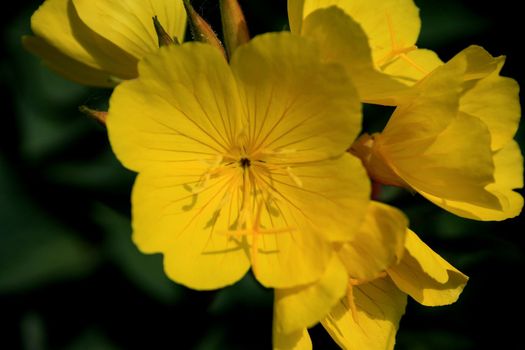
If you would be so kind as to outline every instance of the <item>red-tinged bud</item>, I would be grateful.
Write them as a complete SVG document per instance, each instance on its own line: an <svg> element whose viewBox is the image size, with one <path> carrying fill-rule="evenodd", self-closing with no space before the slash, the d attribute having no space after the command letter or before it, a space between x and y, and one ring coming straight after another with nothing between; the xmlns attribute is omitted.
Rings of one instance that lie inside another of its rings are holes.
<svg viewBox="0 0 525 350"><path fill-rule="evenodd" d="M216 34L208 23L195 11L191 5L189 0L184 0L184 4L188 17L188 21L190 25L190 29L194 40L202 42L207 43L219 49L226 59L226 53L223 46L221 42L218 38Z"/></svg>
<svg viewBox="0 0 525 350"><path fill-rule="evenodd" d="M154 27L157 35L159 48L160 47L175 44L175 42L165 30L161 23L159 21L157 17L157 16L152 17ZM178 44L178 39L177 42Z"/></svg>
<svg viewBox="0 0 525 350"><path fill-rule="evenodd" d="M93 109L92 109L84 105L79 106L79 111L90 117L95 120L101 124L105 125L106 123L107 113L109 113L105 111L101 111Z"/></svg>
<svg viewBox="0 0 525 350"><path fill-rule="evenodd" d="M220 0L220 6L224 40L229 57L233 57L232 56L237 47L249 41L250 37L248 29L243 12L237 0Z"/></svg>
<svg viewBox="0 0 525 350"><path fill-rule="evenodd" d="M370 178L375 182L379 184L401 187L410 189L410 186L400 177L396 174L395 170L391 167L389 162L382 152L380 143L378 139L381 135L378 133L371 135L365 133L356 140L350 149L349 152L359 158L365 167Z"/></svg>

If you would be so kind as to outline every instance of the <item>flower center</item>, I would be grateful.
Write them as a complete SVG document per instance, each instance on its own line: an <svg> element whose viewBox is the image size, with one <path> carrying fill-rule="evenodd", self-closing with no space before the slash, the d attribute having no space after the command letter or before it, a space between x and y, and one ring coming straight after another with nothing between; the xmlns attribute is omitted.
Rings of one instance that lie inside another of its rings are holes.
<svg viewBox="0 0 525 350"><path fill-rule="evenodd" d="M239 160L239 163L243 169L245 169L251 165L251 163L250 159L243 157Z"/></svg>

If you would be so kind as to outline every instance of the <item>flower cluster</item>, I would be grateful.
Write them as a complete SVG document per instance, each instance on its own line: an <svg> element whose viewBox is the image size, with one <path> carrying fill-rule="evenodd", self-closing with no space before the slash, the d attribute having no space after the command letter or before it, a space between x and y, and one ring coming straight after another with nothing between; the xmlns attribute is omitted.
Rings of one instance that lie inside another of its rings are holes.
<svg viewBox="0 0 525 350"><path fill-rule="evenodd" d="M505 57L493 57L480 47L470 46L445 63L432 51L415 47L420 27L419 11L412 0L288 0L290 32L268 33L250 39L242 12L236 0L220 0L226 50L208 24L195 12L188 1L148 0L46 0L31 19L35 36L24 37L25 46L59 74L85 85L115 87L107 114L103 112L112 149L124 166L138 173L132 195L133 240L143 253L163 253L166 274L174 281L194 289L211 290L235 283L250 270L262 285L275 291L273 341L275 349L311 349L307 328L320 323L343 349L391 349L408 296L428 307L455 303L469 279L424 244L410 228L406 216L398 209L378 201L372 189L382 185L397 186L418 193L440 207L459 216L479 220L502 220L519 215L524 199L514 190L523 187L521 150L513 139L520 117L517 82L500 74ZM383 131L370 135L361 131L363 102L396 107ZM181 44L188 18L195 41Z"/></svg>

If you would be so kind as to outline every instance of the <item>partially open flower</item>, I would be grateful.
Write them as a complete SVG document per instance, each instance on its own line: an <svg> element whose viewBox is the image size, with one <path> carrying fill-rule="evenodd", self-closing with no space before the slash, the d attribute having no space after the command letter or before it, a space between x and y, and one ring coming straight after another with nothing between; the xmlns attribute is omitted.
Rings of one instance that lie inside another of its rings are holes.
<svg viewBox="0 0 525 350"><path fill-rule="evenodd" d="M24 45L29 51L42 58L49 67L65 77L79 83L92 86L111 87L123 80L135 78L137 74L137 63L145 55L158 49L159 41L153 20L156 16L157 21L171 38L183 39L186 25L186 15L182 1L158 0L145 1L125 0L116 1L108 0L46 0L34 14L31 19L31 27L36 36L24 36L23 41Z"/></svg>
<svg viewBox="0 0 525 350"><path fill-rule="evenodd" d="M433 51L417 48L416 41L419 35L421 23L418 9L412 0L319 0L288 0L288 12L291 31L313 39L321 46L325 59L343 64L351 74L363 101L378 104L395 105L399 95L441 64L443 63Z"/></svg>
<svg viewBox="0 0 525 350"><path fill-rule="evenodd" d="M447 63L438 68L415 85L396 109L384 130L379 134L362 136L350 150L360 157L367 168L369 174L374 180L385 184L406 187L418 192L439 206L460 216L481 220L501 220L517 216L522 209L523 199L514 189L523 187L523 160L518 145L513 140L520 118L520 111L517 83L513 80L499 75L504 59L492 57L480 47L473 46L464 50Z"/></svg>
<svg viewBox="0 0 525 350"><path fill-rule="evenodd" d="M349 302L354 313L356 308L353 298L355 288L385 275L385 271L390 267L399 263L404 251L405 238L408 222L405 216L398 209L376 202L371 202L366 216L360 227L359 232L352 241L344 243L335 243L333 247L335 254L329 269L319 281L310 285L297 287L289 289L276 289L275 296L273 337L275 349L301 349L301 342L308 343L306 329L313 326L321 319L325 319L339 304ZM346 281L345 285L337 284L339 288L333 288L333 280ZM312 300L323 300L323 303L312 303ZM335 268L340 266L344 268Z"/></svg>
<svg viewBox="0 0 525 350"><path fill-rule="evenodd" d="M334 273L328 274L316 284L291 290L276 290L276 300L274 312L274 348L282 350L289 349L311 349L312 347L307 328L314 324L307 322L314 315L325 315L321 322L335 342L343 349L367 349L376 350L393 349L400 320L404 313L408 295L424 306L437 306L450 304L456 301L466 285L468 278L433 251L419 239L415 233L406 228L407 222L403 215L396 209L373 202L360 231L359 238L336 248L338 258L344 265L346 270L348 285L346 290L328 290L323 282L342 277ZM319 298L318 294L330 300L332 305L330 310L309 307L308 299Z"/></svg>

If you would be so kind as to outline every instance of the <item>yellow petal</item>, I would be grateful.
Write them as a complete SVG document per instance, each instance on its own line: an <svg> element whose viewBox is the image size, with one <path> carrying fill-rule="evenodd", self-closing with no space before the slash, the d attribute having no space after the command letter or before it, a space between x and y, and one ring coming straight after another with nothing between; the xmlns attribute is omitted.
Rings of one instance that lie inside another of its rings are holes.
<svg viewBox="0 0 525 350"><path fill-rule="evenodd" d="M36 36L43 38L49 45L54 47L63 54L79 62L95 69L104 71L115 77L122 79L129 79L136 76L136 66L137 60L124 52L100 35L94 32L81 21L71 0L47 0L35 13L31 19L31 27ZM80 75L86 73L81 71Z"/></svg>
<svg viewBox="0 0 525 350"><path fill-rule="evenodd" d="M414 189L424 195L428 193L435 197L469 203L491 209L501 209L499 202L495 196L484 188L493 181L494 166L490 149L490 135L485 125L476 118L460 115L436 138L434 142L425 148L420 147L420 156L418 157L404 159L390 153L388 159L394 164L400 177Z"/></svg>
<svg viewBox="0 0 525 350"><path fill-rule="evenodd" d="M289 33L274 33L257 36L248 44L238 48L231 60L231 65L241 88L241 92L248 121L243 133L253 147L252 153L279 154L281 159L303 162L321 160L340 155L350 146L352 140L358 135L361 125L361 108L357 94L351 82L339 66L323 64L317 47L306 39L295 36Z"/></svg>
<svg viewBox="0 0 525 350"><path fill-rule="evenodd" d="M118 87L112 96L107 121L109 136L113 149L117 156L126 167L135 170L146 168L150 164L158 162L179 162L185 160L200 160L212 163L230 150L233 137L237 134L242 113L239 102L237 87L230 69L224 59L217 50L207 45L198 43L189 43L179 46L173 45L161 48L158 55L151 55L144 59L139 66L140 76L137 80L125 82Z"/></svg>
<svg viewBox="0 0 525 350"><path fill-rule="evenodd" d="M351 77L359 93L361 100L372 103L395 104L395 97L402 90L407 89L404 85L396 81L387 75L380 72L376 69L373 63L372 55L366 35L360 26L351 18L340 9L335 7L318 10L309 15L305 20L302 31L302 35L315 40L321 51L324 59L330 62L335 62L343 65Z"/></svg>
<svg viewBox="0 0 525 350"><path fill-rule="evenodd" d="M327 318L322 321L323 326L342 349L363 349L378 350L393 349L395 342L395 338L401 316L404 314L406 303L406 294L400 291L389 278L382 278L366 284L354 287L353 298L356 307L355 314L351 310L346 298L342 299L332 310Z"/></svg>
<svg viewBox="0 0 525 350"><path fill-rule="evenodd" d="M301 32L303 17L303 12L305 0L288 0L287 5L287 9L290 29L291 33L300 34Z"/></svg>
<svg viewBox="0 0 525 350"><path fill-rule="evenodd" d="M421 152L421 147L433 141L441 132L447 128L457 115L463 75L466 69L466 61L457 60L435 70L423 80L416 85L404 98L394 112L381 135L382 143L394 152L401 154L405 158L410 156L415 152Z"/></svg>
<svg viewBox="0 0 525 350"><path fill-rule="evenodd" d="M401 54L398 58L384 65L382 71L404 84L411 85L421 80L435 69L443 64L443 63L436 53L427 49L418 49Z"/></svg>
<svg viewBox="0 0 525 350"><path fill-rule="evenodd" d="M289 288L314 282L321 277L332 256L332 248L320 232L308 226L309 221L284 198L279 198L267 202L261 214L261 227L267 231L273 231L277 233L257 234L252 235L249 240L252 269L258 281L267 288Z"/></svg>
<svg viewBox="0 0 525 350"><path fill-rule="evenodd" d="M490 58L478 58L470 65L475 65L479 61L485 61L481 68L494 70L473 84L462 96L460 100L460 111L480 119L487 125L491 134L491 145L493 150L498 150L505 146L513 137L517 130L521 114L519 99L519 87L516 81L510 78L500 76L499 74L504 62L504 58L493 58L481 48L476 47L472 47L470 51L474 49L479 50ZM459 54L464 54L468 49Z"/></svg>
<svg viewBox="0 0 525 350"><path fill-rule="evenodd" d="M98 69L93 68L78 61L66 55L53 46L49 45L46 41L39 37L33 36L25 36L23 39L23 45L31 53L40 57L48 67L66 78L78 83L92 86L107 87L112 87L116 84L110 80L111 74Z"/></svg>
<svg viewBox="0 0 525 350"><path fill-rule="evenodd" d="M97 62L95 58L79 43L74 34L77 27L81 27L81 23L79 23L78 18L70 0L46 0L35 12L31 18L31 27L35 35L39 37L65 55L73 58L91 67L100 69L102 68Z"/></svg>
<svg viewBox="0 0 525 350"><path fill-rule="evenodd" d="M371 202L368 209L367 215L360 228L359 233L355 236L354 240L343 245L338 250L338 254L345 266L349 275L353 278L361 281L375 279L382 272L392 265L398 263L404 251L405 235L408 223L407 219L402 212L393 207L377 202Z"/></svg>
<svg viewBox="0 0 525 350"><path fill-rule="evenodd" d="M495 173L496 185L500 185L500 188L515 189L523 188L523 158L520 149L519 144L513 140L506 145L506 146L496 153L494 157L495 167Z"/></svg>
<svg viewBox="0 0 525 350"><path fill-rule="evenodd" d="M406 252L400 264L389 269L388 274L399 288L420 303L429 306L435 306L451 304L457 300L469 278L456 269L437 254L419 239L416 234L409 230L407 231Z"/></svg>
<svg viewBox="0 0 525 350"><path fill-rule="evenodd" d="M493 209L500 209L500 204L496 197L484 189L493 180L493 164L490 146L490 135L486 126L479 119L463 114L458 115L459 99L464 72L467 68L466 61L456 59L437 69L414 88L418 95L397 108L382 133L376 137L373 150L377 155L377 159L383 159L402 180L415 190L423 194L427 193L439 198L462 201Z"/></svg>
<svg viewBox="0 0 525 350"><path fill-rule="evenodd" d="M294 177L284 170L276 170L260 181L267 184L271 199L266 205L261 221L264 227L275 229L287 228L288 232L270 235L261 235L259 247L268 253L258 255L254 268L257 279L266 287L287 288L302 284L311 283L320 278L331 256L332 248L328 241L347 241L354 237L366 212L369 201L369 182L359 160L349 155L343 155L342 157L332 160L294 166L290 169Z"/></svg>
<svg viewBox="0 0 525 350"><path fill-rule="evenodd" d="M412 0L356 0L352 1L340 0L289 0L289 13L291 28L293 32L301 30L301 23L304 18L317 9L329 7L335 5L341 8L362 26L370 41L370 45L373 51L374 61L378 60L387 55L394 49L411 46L414 45L419 34L420 26L419 11ZM302 7L302 14L300 10Z"/></svg>
<svg viewBox="0 0 525 350"><path fill-rule="evenodd" d="M414 45L419 35L420 27L419 11L412 0L359 0L355 1L339 1L339 5L353 18L362 26L368 37L372 51L373 58L375 62L390 54L393 50L397 50L409 47Z"/></svg>
<svg viewBox="0 0 525 350"><path fill-rule="evenodd" d="M504 61L504 57L502 56L495 58L490 55L486 50L479 46L471 45L452 58L449 62L452 62L458 60L464 60L467 64L467 68L463 78L466 81L478 80L483 78L495 71L499 71Z"/></svg>
<svg viewBox="0 0 525 350"><path fill-rule="evenodd" d="M274 313L275 317L274 326L278 333L288 334L294 332L313 326L326 316L338 301L346 294L348 277L344 267L337 256L334 255L320 280L315 283L306 286L302 286L289 289L276 289L275 294Z"/></svg>
<svg viewBox="0 0 525 350"><path fill-rule="evenodd" d="M372 1L362 0L353 1L339 0L289 0L288 5L289 22L293 33L304 33L306 26L305 18L317 10L335 5L340 8L362 27L365 34L369 40L372 56L372 61L377 69L391 75L404 84L411 85L422 78L442 63L434 52L427 50L419 50L415 45L421 26L418 9L412 0L376 0ZM349 32L343 31L336 36L345 36Z"/></svg>
<svg viewBox="0 0 525 350"><path fill-rule="evenodd" d="M375 0L371 2L366 0L352 1L339 0L341 7L362 26L369 39L374 64L381 71L394 77L399 81L407 85L413 85L443 63L435 53L429 50L419 49L415 46L420 31L421 23L419 16L419 10L412 0Z"/></svg>
<svg viewBox="0 0 525 350"><path fill-rule="evenodd" d="M206 187L197 193L191 190L208 168L201 162L185 162L181 165L166 163L143 172L138 176L133 189L132 201L133 215L133 241L144 253L155 253L160 252L164 254L164 267L167 274L172 280L194 289L204 290L219 288L236 282L246 273L250 266L245 242L225 234L226 229L235 223L239 209L239 191L235 190L238 185L238 172L210 179Z"/></svg>
<svg viewBox="0 0 525 350"><path fill-rule="evenodd" d="M523 197L518 193L512 190L518 189L523 187L523 159L519 146L515 141L511 141L494 155L495 176L495 182L488 185L485 189L498 198L502 209L490 209L464 202L441 199L426 193L421 193L426 197L446 210L460 216L478 220L491 221L498 221L518 216L521 212L523 205Z"/></svg>
<svg viewBox="0 0 525 350"><path fill-rule="evenodd" d="M312 345L310 337L306 328L287 334L281 333L277 331L274 326L273 330L273 350L312 350ZM274 314L274 325L277 322Z"/></svg>
<svg viewBox="0 0 525 350"><path fill-rule="evenodd" d="M82 21L92 30L108 40L138 60L148 53L153 52L158 48L158 41L152 19L155 15L163 27L171 37L175 36L183 41L186 21L186 14L182 1L156 0L145 1L125 0L118 1L104 0L95 1L87 0L72 0Z"/></svg>

